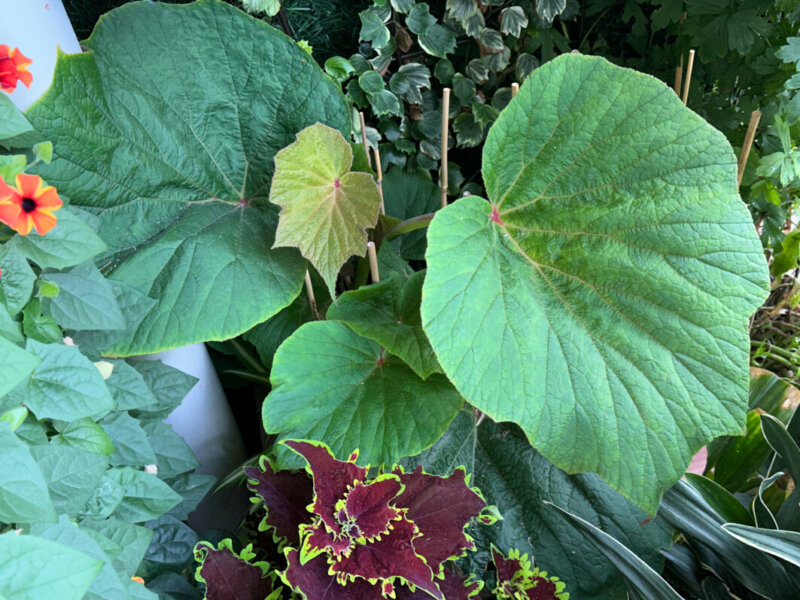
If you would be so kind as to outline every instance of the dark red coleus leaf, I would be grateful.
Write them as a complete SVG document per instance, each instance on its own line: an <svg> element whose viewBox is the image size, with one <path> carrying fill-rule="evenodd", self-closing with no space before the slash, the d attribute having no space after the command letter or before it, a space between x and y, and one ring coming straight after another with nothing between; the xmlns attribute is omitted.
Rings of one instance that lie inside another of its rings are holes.
<svg viewBox="0 0 800 600"><path fill-rule="evenodd" d="M293 589L303 594L306 600L382 600L381 587L371 584L363 579L347 582L344 586L337 582L335 578L327 573L329 568L326 555L321 555L301 565L298 551L290 548L286 553L287 563L288 565L283 577Z"/></svg>
<svg viewBox="0 0 800 600"><path fill-rule="evenodd" d="M336 505L338 501L344 499L352 486L356 483L366 481L367 469L359 467L354 463L356 455L351 455L351 461L337 461L325 444L302 441L288 440L283 443L306 459L313 478L314 501L313 512L320 516L325 524L332 530L336 532L340 531L336 514L337 510Z"/></svg>
<svg viewBox="0 0 800 600"><path fill-rule="evenodd" d="M448 569L444 569L444 580L438 580L439 586L446 600L469 600L478 594L483 586L483 582L466 580ZM430 600L430 594L419 589L412 591L407 587L404 586L396 588L396 600Z"/></svg>
<svg viewBox="0 0 800 600"><path fill-rule="evenodd" d="M268 576L269 566L265 563L249 563L253 556L249 545L239 556L233 552L230 540L223 540L217 548L206 542L199 543L194 550L196 560L201 563L196 572L196 579L206 585L206 600L266 600L273 592L273 577Z"/></svg>
<svg viewBox="0 0 800 600"><path fill-rule="evenodd" d="M297 546L300 542L299 529L302 524L311 523L312 517L306 507L312 503L314 494L312 479L303 471L287 471L275 472L265 457L261 458L259 468L246 468L245 472L248 478L248 487L263 501L267 514L262 523L272 528L276 536L287 540L290 545Z"/></svg>
<svg viewBox="0 0 800 600"><path fill-rule="evenodd" d="M505 586L507 590L511 591L511 583L518 573L524 573L523 566L519 558L506 558L493 544L491 548L492 559L497 573L498 587Z"/></svg>
<svg viewBox="0 0 800 600"><path fill-rule="evenodd" d="M491 551L494 564L497 571L497 586L494 591L499 600L568 600L569 594L564 591L565 583L560 581L558 577L548 576L547 572L532 567L527 555L521 554L517 550L513 550L509 553L509 557L505 557L498 549L492 546Z"/></svg>
<svg viewBox="0 0 800 600"><path fill-rule="evenodd" d="M389 526L390 521L397 519L400 515L400 510L391 506L403 487L398 478L391 476L385 478L367 483L358 483L347 495L343 511L337 512L337 518L343 527L348 526L348 536L358 539L362 537L369 541L386 532Z"/></svg>
<svg viewBox="0 0 800 600"><path fill-rule="evenodd" d="M397 467L394 472L405 487L403 491L393 502L397 508L407 508L407 518L415 523L422 535L414 541L414 546L418 554L423 555L435 573L439 572L441 564L448 559L463 556L466 550L474 548L474 544L467 538L464 532L465 527L473 517L477 517L486 505L482 497L467 485L464 469L456 469L453 474L446 478L423 473L421 467L410 473L403 473L401 468Z"/></svg>
<svg viewBox="0 0 800 600"><path fill-rule="evenodd" d="M369 544L356 544L350 554L331 565L331 570L341 581L345 578L361 577L367 579L390 580L395 577L399 577L411 584L429 592L431 596L443 600L444 597L436 584L433 571L423 558L416 552L412 542L418 535L418 530L413 523L404 517L390 524L391 530Z"/></svg>
<svg viewBox="0 0 800 600"><path fill-rule="evenodd" d="M316 556L321 553L326 552L338 561L342 555L349 555L356 542L350 537L343 534L335 534L327 529L319 518L313 525L304 529L309 532L305 539L302 549L303 560Z"/></svg>

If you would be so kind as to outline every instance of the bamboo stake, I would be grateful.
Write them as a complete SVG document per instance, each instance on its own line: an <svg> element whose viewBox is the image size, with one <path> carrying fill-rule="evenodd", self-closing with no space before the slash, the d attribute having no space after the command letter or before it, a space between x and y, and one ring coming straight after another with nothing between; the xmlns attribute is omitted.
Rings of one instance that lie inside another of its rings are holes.
<svg viewBox="0 0 800 600"><path fill-rule="evenodd" d="M369 150L366 131L366 126L365 119L363 111L360 111L359 114L361 131L362 133L362 141L366 155L369 166L372 167L370 151Z"/></svg>
<svg viewBox="0 0 800 600"><path fill-rule="evenodd" d="M749 155L760 119L762 115L761 111L756 110L751 113L751 117L745 139L742 148L738 163L737 181L737 185L741 185L742 180Z"/></svg>
<svg viewBox="0 0 800 600"><path fill-rule="evenodd" d="M516 82L515 82L511 84L511 95L512 99L516 96L519 90L520 86L520 84Z"/></svg>
<svg viewBox="0 0 800 600"><path fill-rule="evenodd" d="M379 150L377 147L374 150L375 158L375 162L377 170L377 183L380 196L380 205L379 210L380 214L385 214L385 208L382 184L383 175L382 171L382 167Z"/></svg>
<svg viewBox="0 0 800 600"><path fill-rule="evenodd" d="M447 206L448 172L448 142L449 120L450 94L450 88L443 88L442 118L441 145L441 166L440 173L441 205L443 209Z"/></svg>
<svg viewBox="0 0 800 600"><path fill-rule="evenodd" d="M305 278L305 283L310 305L312 310L313 315L315 320L320 320L321 318L317 306L314 293L309 271L306 269Z"/></svg>
<svg viewBox="0 0 800 600"><path fill-rule="evenodd" d="M676 67L675 72L674 90L676 94L680 99L681 95L681 88L683 73L683 54L681 54L680 61L679 65Z"/></svg>
<svg viewBox="0 0 800 600"><path fill-rule="evenodd" d="M380 281L379 276L378 264L377 259L377 255L374 242L370 241L367 245L367 249L369 258L371 277L374 284Z"/></svg>
<svg viewBox="0 0 800 600"><path fill-rule="evenodd" d="M695 49L690 50L688 59L687 63L686 76L684 84L682 100L685 105L687 105L688 99L688 95L690 87L693 68L693 64L695 56Z"/></svg>

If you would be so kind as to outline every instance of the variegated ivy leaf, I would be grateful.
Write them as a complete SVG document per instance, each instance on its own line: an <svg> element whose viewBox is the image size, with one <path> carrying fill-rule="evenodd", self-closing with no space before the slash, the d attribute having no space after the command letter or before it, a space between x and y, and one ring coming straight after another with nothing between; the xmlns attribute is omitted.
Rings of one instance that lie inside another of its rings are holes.
<svg viewBox="0 0 800 600"><path fill-rule="evenodd" d="M299 248L302 254L317 268L333 296L339 269L351 255L365 255L367 239L366 229L377 223L380 196L376 182L370 174L350 171L353 163L353 155L351 147L339 131L318 123L298 133L296 142L281 150L275 157L275 172L270 193L270 201L278 205L281 209L274 247L286 246Z"/></svg>

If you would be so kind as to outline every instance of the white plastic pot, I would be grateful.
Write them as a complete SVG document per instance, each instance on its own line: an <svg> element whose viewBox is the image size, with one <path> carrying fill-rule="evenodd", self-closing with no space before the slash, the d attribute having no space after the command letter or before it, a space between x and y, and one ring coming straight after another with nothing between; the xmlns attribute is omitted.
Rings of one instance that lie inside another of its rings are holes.
<svg viewBox="0 0 800 600"><path fill-rule="evenodd" d="M243 463L246 458L244 444L205 345L198 343L148 356L198 378L198 382L175 411L165 420L188 443L200 462L197 472L210 474L222 479ZM198 531L213 529L234 529L249 505L248 494L243 488L230 488L208 496L189 517L189 524Z"/></svg>
<svg viewBox="0 0 800 600"><path fill-rule="evenodd" d="M0 0L0 44L6 44L12 48L16 47L33 62L28 68L34 78L30 90L20 83L10 97L18 109L25 110L49 88L52 79L56 61L58 48L69 54L81 52L81 48L67 15L61 0Z"/></svg>

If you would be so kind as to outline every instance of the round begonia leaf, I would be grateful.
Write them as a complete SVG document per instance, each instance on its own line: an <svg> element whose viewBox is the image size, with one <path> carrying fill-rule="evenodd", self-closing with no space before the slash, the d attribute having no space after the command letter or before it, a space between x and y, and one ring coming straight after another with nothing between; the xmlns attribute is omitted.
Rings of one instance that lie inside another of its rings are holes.
<svg viewBox="0 0 800 600"><path fill-rule="evenodd" d="M239 334L286 307L300 291L306 266L295 249L271 249L277 220L275 208L267 200L276 152L294 141L296 133L318 121L349 132L349 113L339 88L291 39L264 23L218 0L204 0L185 6L151 3L130 3L105 15L86 44L91 52L59 57L52 88L27 114L35 128L54 143L55 157L50 165L37 165L37 172L78 205L100 216L100 233L110 250L102 262L113 278L128 284L157 301L130 334L106 350L115 355L140 354L205 340L223 340Z"/></svg>
<svg viewBox="0 0 800 600"><path fill-rule="evenodd" d="M434 373L424 381L408 366L397 358L384 353L378 343L360 336L343 323L328 321L306 323L283 343L275 355L271 375L272 390L263 405L264 428L268 433L280 433L282 439L311 439L325 442L336 456L346 456L356 449L360 450L359 464L395 463L403 457L417 454L434 443L447 428L463 403L463 399L443 375ZM302 461L284 448L278 448L278 457L281 468L302 466Z"/></svg>
<svg viewBox="0 0 800 600"><path fill-rule="evenodd" d="M270 192L270 201L281 207L274 247L286 246L299 248L301 252L315 267L325 281L331 296L335 295L336 280L340 268L351 255L365 255L367 240L366 229L375 225L381 200L377 184L370 173L352 172L353 154L351 147L340 132L323 124L316 124L300 131L295 142L280 151L275 157L275 172Z"/></svg>
<svg viewBox="0 0 800 600"><path fill-rule="evenodd" d="M595 472L644 509L653 512L663 491L680 477L694 452L717 436L742 432L747 405L749 340L747 319L767 295L767 266L750 217L736 190L736 158L724 137L691 111L660 81L593 57L565 55L536 70L490 129L483 155L483 174L489 200L466 196L437 213L428 231L427 270L421 311L424 327L444 371L467 400L495 420L518 422L535 448L567 473Z"/></svg>

